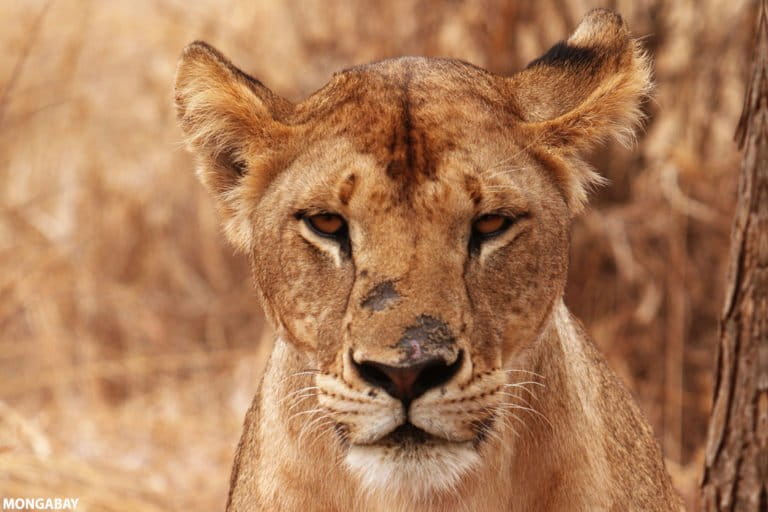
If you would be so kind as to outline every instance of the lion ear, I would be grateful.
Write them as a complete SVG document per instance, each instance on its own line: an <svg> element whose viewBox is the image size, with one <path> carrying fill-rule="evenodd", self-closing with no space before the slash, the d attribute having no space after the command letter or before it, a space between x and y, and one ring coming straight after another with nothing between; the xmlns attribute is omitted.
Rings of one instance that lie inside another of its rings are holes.
<svg viewBox="0 0 768 512"><path fill-rule="evenodd" d="M595 9L587 14L571 36L565 41L558 43L542 56L530 63L526 69L508 78L511 94L517 110L523 119L522 126L545 161L553 163L570 205L574 211L580 210L585 202L588 188L600 183L604 180L580 159L581 155L604 140L614 138L627 146L633 139L635 130L644 117L640 106L652 89L651 68L647 57L636 40L632 38L620 16L608 9Z"/></svg>
<svg viewBox="0 0 768 512"><path fill-rule="evenodd" d="M178 120L188 145L198 159L198 176L203 184L216 200L228 238L239 248L246 249L250 237L247 211L279 170L278 156L284 150L291 135L291 128L281 121L294 108L291 103L277 96L259 82L237 68L219 52L208 44L199 41L190 44L184 49L178 65L175 82L175 101Z"/></svg>

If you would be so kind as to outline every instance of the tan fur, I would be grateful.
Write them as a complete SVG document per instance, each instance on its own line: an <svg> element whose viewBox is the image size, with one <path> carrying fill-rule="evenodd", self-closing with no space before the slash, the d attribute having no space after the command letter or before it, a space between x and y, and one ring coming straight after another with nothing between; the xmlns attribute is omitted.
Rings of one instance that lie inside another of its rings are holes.
<svg viewBox="0 0 768 512"><path fill-rule="evenodd" d="M580 159L585 150L610 136L626 141L641 118L640 104L650 89L649 63L618 15L604 9L589 12L574 34L521 72L505 78L456 60L401 58L353 68L335 75L328 85L301 103L291 105L239 70L206 43L194 43L185 50L177 72L176 101L180 123L199 164L200 178L216 200L229 240L251 257L257 289L278 335L260 390L247 416L232 474L228 511L513 511L676 510L679 506L651 430L630 397L562 303L567 266L569 221L582 208L588 188L602 180ZM398 366L413 360L415 350L440 358L458 369L449 380L413 400L408 409L355 369L363 360ZM349 243L322 238L310 229L302 217L319 213L340 214L349 225ZM502 234L481 244L471 237L472 220L492 212L518 219ZM410 443L389 434L406 420L428 434L426 441Z"/></svg>

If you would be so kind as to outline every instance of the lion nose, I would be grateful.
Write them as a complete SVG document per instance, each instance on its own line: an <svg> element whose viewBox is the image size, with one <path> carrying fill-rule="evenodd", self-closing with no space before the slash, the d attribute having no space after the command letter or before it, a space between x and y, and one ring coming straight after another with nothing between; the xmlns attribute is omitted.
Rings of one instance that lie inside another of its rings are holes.
<svg viewBox="0 0 768 512"><path fill-rule="evenodd" d="M393 397L401 400L407 409L411 402L429 390L438 387L447 382L459 371L463 357L463 352L460 352L455 362L449 364L441 357L432 357L404 366L393 366L373 361L364 361L358 364L352 358L352 362L361 378L371 385L381 388Z"/></svg>

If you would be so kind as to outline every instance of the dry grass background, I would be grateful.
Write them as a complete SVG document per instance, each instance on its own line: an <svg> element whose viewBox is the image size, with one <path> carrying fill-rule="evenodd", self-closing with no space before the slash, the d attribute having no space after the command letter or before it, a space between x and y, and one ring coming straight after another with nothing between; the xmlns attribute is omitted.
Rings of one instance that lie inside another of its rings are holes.
<svg viewBox="0 0 768 512"><path fill-rule="evenodd" d="M731 140L741 106L751 35L753 2L749 0L642 0L444 1L230 1L134 0L130 2L55 0L48 2L0 0L0 257L0 496L79 496L82 510L219 510L223 508L231 459L243 416L257 383L270 340L251 288L246 263L223 243L211 204L193 177L190 158L181 147L171 104L171 86L176 58L185 43L198 38L211 42L276 91L297 100L323 84L335 69L403 53L460 57L500 73L513 72L563 37L589 8L602 5L619 9L655 57L658 86L647 127L633 152L609 145L593 158L612 185L595 193L591 209L574 225L571 274L567 300L651 417L679 489L693 504L710 400L711 378L739 156Z"/></svg>

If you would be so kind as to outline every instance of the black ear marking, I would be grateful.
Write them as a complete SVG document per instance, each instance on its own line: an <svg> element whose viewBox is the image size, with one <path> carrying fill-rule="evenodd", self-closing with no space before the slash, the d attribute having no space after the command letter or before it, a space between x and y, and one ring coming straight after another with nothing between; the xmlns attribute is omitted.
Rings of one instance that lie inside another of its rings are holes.
<svg viewBox="0 0 768 512"><path fill-rule="evenodd" d="M600 64L597 52L591 48L587 48L571 46L565 41L560 41L552 47L543 55L529 63L526 69L539 66L567 67L579 69L598 67Z"/></svg>
<svg viewBox="0 0 768 512"><path fill-rule="evenodd" d="M245 175L248 169L248 165L246 161L238 156L236 150L225 150L220 152L220 153L216 159L217 164L234 175L239 178Z"/></svg>
<svg viewBox="0 0 768 512"><path fill-rule="evenodd" d="M232 167L235 172L238 176L243 176L246 172L247 168L247 164L245 162L238 160L237 160L233 162Z"/></svg>

